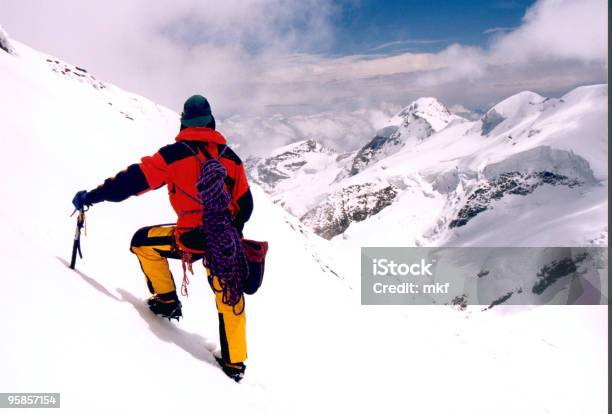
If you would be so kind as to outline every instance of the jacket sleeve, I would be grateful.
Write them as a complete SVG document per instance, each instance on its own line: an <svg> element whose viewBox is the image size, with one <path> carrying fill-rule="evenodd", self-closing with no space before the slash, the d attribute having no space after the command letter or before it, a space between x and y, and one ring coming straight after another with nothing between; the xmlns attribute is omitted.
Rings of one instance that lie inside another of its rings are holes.
<svg viewBox="0 0 612 414"><path fill-rule="evenodd" d="M141 163L131 165L126 169L118 173L115 177L109 178L102 184L87 194L87 203L93 204L104 201L120 202L134 195L140 195L152 189L157 189L166 183L168 168L162 156L158 152L155 155L142 158Z"/></svg>

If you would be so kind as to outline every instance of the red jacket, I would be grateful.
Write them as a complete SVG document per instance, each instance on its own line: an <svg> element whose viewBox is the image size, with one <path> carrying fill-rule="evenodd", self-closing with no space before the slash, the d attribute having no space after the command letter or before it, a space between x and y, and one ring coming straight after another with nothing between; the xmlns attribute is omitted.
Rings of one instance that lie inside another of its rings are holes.
<svg viewBox="0 0 612 414"><path fill-rule="evenodd" d="M207 127L195 127L182 130L176 138L176 142L161 148L158 152L151 156L144 157L139 164L132 165L112 178L107 179L102 185L88 193L87 200L91 204L102 201L121 201L133 195L139 195L167 184L170 202L178 217L175 235L180 246L187 250L192 250L183 245L178 240L183 233L202 224L202 214L182 214L188 211L200 209L202 206L182 192L177 187L194 197L197 193L196 184L199 176L200 164L185 143L194 151L202 153L200 149L203 145L212 157L217 157L221 150L226 147L220 161L227 171L226 186L232 200L229 209L235 225L240 232L251 215L253 204L248 182L242 161L227 145L226 140L221 133Z"/></svg>

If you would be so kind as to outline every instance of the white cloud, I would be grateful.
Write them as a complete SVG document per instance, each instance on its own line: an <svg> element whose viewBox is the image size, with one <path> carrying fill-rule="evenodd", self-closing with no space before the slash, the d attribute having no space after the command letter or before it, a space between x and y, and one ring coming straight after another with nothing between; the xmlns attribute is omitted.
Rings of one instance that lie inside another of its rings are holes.
<svg viewBox="0 0 612 414"><path fill-rule="evenodd" d="M570 1L566 0L540 0L526 13L521 26L509 32L496 31L491 38L491 44L485 48L454 44L437 53L406 53L389 56L356 55L337 58L328 58L310 55L294 56L275 66L274 70L267 73L269 83L275 90L266 96L274 96L277 103L289 106L314 104L329 109L335 105L344 109L387 102L404 105L419 96L433 95L450 104L462 104L479 109L484 109L509 95L529 88L545 95L558 95L578 85L607 82L607 4L601 0ZM282 85L299 85L299 89L283 88Z"/></svg>
<svg viewBox="0 0 612 414"><path fill-rule="evenodd" d="M11 36L29 45L75 64L86 67L99 77L177 109L186 96L198 92L206 94L220 113L230 114L250 104L247 100L256 95L261 79L274 63L297 49L308 50L309 46L329 41L331 27L327 21L334 8L329 0L227 0L221 1L184 0L164 1L132 0L128 1L108 0L101 2L66 0L3 0L0 4L0 19Z"/></svg>
<svg viewBox="0 0 612 414"><path fill-rule="evenodd" d="M304 114L330 110L343 111L379 107L386 103L403 106L419 96L435 96L447 103L483 109L500 99L524 89L531 89L543 94L558 94L583 83L607 82L607 4L602 0L539 0L526 14L520 27L507 33L499 31L492 33L490 46L484 48L455 44L437 53L405 53L386 55L320 56L311 51L333 43L333 17L338 3L328 0L226 0L222 2L197 0L152 1L142 0L93 2L70 0L3 0L0 4L0 21L14 38L73 63L86 67L97 76L178 110L185 97L193 93L203 93L210 98L215 112L222 117L238 114L267 113Z"/></svg>
<svg viewBox="0 0 612 414"><path fill-rule="evenodd" d="M498 56L514 63L523 63L530 60L573 59L591 62L607 62L607 41L608 37L607 28L607 2L603 0L539 0L526 14L520 27L504 36L497 39L492 48L493 55Z"/></svg>
<svg viewBox="0 0 612 414"><path fill-rule="evenodd" d="M385 125L398 108L388 108L392 110L361 110L349 112L337 111L330 113L319 113L311 115L301 115L287 116L277 115L270 117L247 117L235 116L225 120L220 125L220 130L234 141L240 144L239 153L260 156L267 156L271 148L276 148L289 143L309 139L315 139L327 147L339 151L351 151L360 148L370 140L378 129Z"/></svg>
<svg viewBox="0 0 612 414"><path fill-rule="evenodd" d="M448 108L450 111L456 114L459 114L470 113L471 111L463 105L459 104L454 104Z"/></svg>
<svg viewBox="0 0 612 414"><path fill-rule="evenodd" d="M413 45L429 45L449 42L449 39L406 39L404 40L400 40L383 43L374 47L369 49L370 52L375 51L383 50L393 48L400 46Z"/></svg>
<svg viewBox="0 0 612 414"><path fill-rule="evenodd" d="M508 32L516 29L516 27L492 27L494 28L490 28L483 31L484 34L489 34L506 33Z"/></svg>

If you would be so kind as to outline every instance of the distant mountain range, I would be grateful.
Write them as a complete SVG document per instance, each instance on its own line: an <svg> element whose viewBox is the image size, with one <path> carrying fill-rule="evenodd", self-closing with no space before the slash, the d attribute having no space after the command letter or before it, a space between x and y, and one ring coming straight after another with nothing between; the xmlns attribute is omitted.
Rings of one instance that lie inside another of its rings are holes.
<svg viewBox="0 0 612 414"><path fill-rule="evenodd" d="M340 153L311 138L279 148L267 156L247 160L248 174L278 203L323 237L349 239L362 244L391 241L405 245L607 245L607 85L577 87L558 100L527 91L511 96L491 108L478 119L470 120L450 112L440 101L430 97L418 99L397 113L360 149L347 153Z"/></svg>

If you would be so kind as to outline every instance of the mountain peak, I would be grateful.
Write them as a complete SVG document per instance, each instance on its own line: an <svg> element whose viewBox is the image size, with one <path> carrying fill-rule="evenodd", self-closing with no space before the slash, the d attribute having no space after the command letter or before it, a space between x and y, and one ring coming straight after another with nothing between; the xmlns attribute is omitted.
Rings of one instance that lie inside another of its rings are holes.
<svg viewBox="0 0 612 414"><path fill-rule="evenodd" d="M447 107L434 97L420 97L402 110L390 120L389 125L401 125L405 126L417 119L424 119L430 124L433 130L437 132L445 127L452 121L461 118L450 112Z"/></svg>
<svg viewBox="0 0 612 414"><path fill-rule="evenodd" d="M565 94L561 99L564 101L572 102L581 100L586 99L591 99L597 96L607 97L608 93L608 84L595 84L591 85L579 86Z"/></svg>
<svg viewBox="0 0 612 414"><path fill-rule="evenodd" d="M491 108L488 112L494 110L499 114L506 117L517 113L526 108L532 107L546 101L544 100L548 99L534 92L528 91L522 91L503 100Z"/></svg>
<svg viewBox="0 0 612 414"><path fill-rule="evenodd" d="M488 135L503 122L507 120L512 125L514 121L519 121L526 117L543 110L545 102L550 102L549 99L530 91L522 91L505 99L494 106L485 113L481 119L482 123L482 135Z"/></svg>
<svg viewBox="0 0 612 414"><path fill-rule="evenodd" d="M434 97L420 97L414 101L408 106L411 107L420 108L431 106L438 106L444 108L445 106L439 100Z"/></svg>
<svg viewBox="0 0 612 414"><path fill-rule="evenodd" d="M308 139L306 140L298 141L281 147L275 150L270 156L273 157L287 153L301 154L302 153L316 152L329 153L332 151L325 147L321 143L314 139Z"/></svg>

